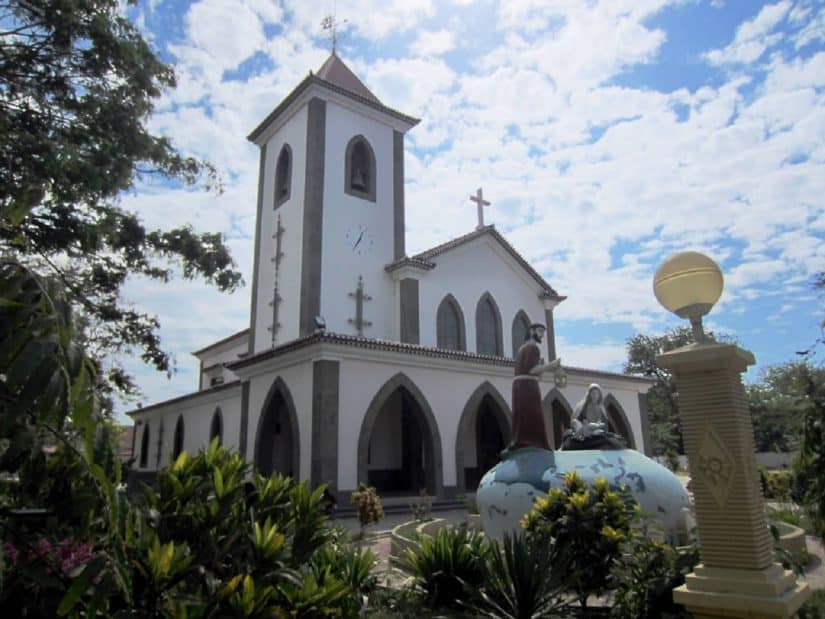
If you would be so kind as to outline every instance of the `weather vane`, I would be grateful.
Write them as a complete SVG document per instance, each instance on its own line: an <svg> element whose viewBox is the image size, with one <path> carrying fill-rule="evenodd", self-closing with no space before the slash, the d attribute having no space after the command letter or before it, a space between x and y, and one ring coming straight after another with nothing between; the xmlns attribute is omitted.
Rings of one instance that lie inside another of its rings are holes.
<svg viewBox="0 0 825 619"><path fill-rule="evenodd" d="M338 21L337 22L334 15L328 15L322 19L321 25L323 30L329 30L332 44L332 53L336 54L337 38L337 28L348 22L348 20Z"/></svg>

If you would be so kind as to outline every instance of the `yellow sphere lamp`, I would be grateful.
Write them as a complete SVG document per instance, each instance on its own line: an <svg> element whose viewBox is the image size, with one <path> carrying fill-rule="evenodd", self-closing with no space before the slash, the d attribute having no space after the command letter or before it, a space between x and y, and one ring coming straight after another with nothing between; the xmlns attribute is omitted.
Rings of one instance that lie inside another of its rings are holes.
<svg viewBox="0 0 825 619"><path fill-rule="evenodd" d="M690 320L695 341L701 343L709 341L702 328L702 317L708 313L721 296L724 283L721 271L716 263L704 254L692 251L687 251L675 254L667 258L655 272L653 284L654 294L661 305L681 318L686 318Z"/></svg>

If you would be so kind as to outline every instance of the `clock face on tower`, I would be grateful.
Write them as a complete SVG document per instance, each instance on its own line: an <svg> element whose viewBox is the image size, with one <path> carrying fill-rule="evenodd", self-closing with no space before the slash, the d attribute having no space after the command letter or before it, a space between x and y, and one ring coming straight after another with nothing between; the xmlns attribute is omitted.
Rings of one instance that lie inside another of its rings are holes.
<svg viewBox="0 0 825 619"><path fill-rule="evenodd" d="M361 224L350 226L346 233L346 241L348 246L353 253L360 255L366 254L372 249L374 242L372 235L368 231L367 227Z"/></svg>

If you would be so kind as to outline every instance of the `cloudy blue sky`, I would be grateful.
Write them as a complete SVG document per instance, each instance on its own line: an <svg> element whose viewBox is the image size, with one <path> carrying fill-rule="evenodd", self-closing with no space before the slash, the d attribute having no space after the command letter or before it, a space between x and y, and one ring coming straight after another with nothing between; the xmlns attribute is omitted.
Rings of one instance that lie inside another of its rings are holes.
<svg viewBox="0 0 825 619"><path fill-rule="evenodd" d="M160 100L151 128L170 136L182 150L211 160L222 172L226 191L219 197L197 190L146 185L122 200L151 226L190 223L198 230L223 232L248 283L251 279L258 163L256 149L244 137L309 71L318 69L330 51L320 20L334 10L342 21L338 53L384 103L423 120L406 138L407 249L413 253L473 229L476 209L466 198L480 185L493 203L486 216L567 300L556 309L559 353L567 364L618 371L625 358L625 340L636 332L659 333L679 322L657 305L651 290L652 274L665 255L688 248L703 251L718 261L726 277L725 294L707 322L714 329L732 334L756 355L760 367L789 360L819 337L824 301L810 287L812 275L825 269L825 7L816 0L761 2L748 0L326 0L276 2L265 0L152 0L129 10L164 59L176 65L179 87ZM189 353L248 325L250 288L226 296L194 281L162 286L134 279L124 292L129 301L159 317L164 346L176 355L177 373L170 379L128 360L148 404L196 389L197 362Z"/></svg>

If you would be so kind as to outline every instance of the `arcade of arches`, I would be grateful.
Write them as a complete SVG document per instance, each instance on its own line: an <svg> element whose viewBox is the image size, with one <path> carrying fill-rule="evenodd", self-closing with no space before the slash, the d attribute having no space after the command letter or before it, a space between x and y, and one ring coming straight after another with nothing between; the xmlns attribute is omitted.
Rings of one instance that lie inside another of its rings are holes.
<svg viewBox="0 0 825 619"><path fill-rule="evenodd" d="M438 497L442 492L442 444L436 419L424 395L404 374L398 374L385 384L374 397L363 419L358 446L358 480L373 486L383 495L416 495L422 490ZM490 383L484 382L469 398L460 416L455 444L457 492L474 492L483 474L500 460L500 454L511 441L512 414L506 401ZM286 385L279 379L272 387L259 422L255 442L255 467L263 474L281 473L287 475L298 474L298 426L294 406ZM571 408L564 396L554 388L543 400L545 421L551 446L558 448L565 430L570 427ZM616 400L609 396L605 400L612 430L626 437L630 447L636 446L626 418Z"/></svg>

